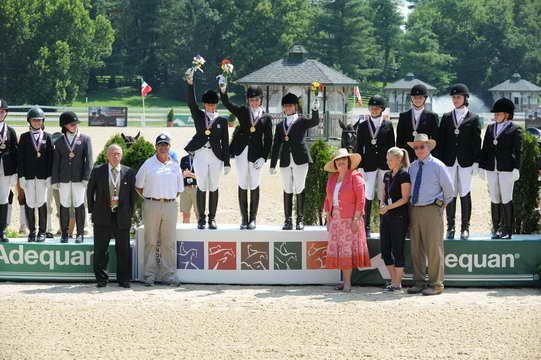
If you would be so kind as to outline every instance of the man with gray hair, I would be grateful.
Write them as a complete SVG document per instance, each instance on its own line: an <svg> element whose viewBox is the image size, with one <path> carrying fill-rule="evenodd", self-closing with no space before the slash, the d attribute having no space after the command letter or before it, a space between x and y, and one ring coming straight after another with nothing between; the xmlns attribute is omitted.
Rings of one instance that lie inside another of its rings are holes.
<svg viewBox="0 0 541 360"><path fill-rule="evenodd" d="M409 172L412 183L412 188L410 216L411 255L415 285L407 290L409 294L437 295L443 292L444 271L443 224L443 213L446 205L453 200L454 192L454 187L450 176L444 163L431 155L431 151L436 147L436 140L430 139L427 134L418 133L408 145L415 150L417 160L410 165ZM428 261L428 271L429 287L425 281L425 274Z"/></svg>
<svg viewBox="0 0 541 360"><path fill-rule="evenodd" d="M153 286L157 282L168 285L179 284L176 275L176 248L177 196L184 190L183 177L181 173L179 164L171 159L169 155L170 147L170 138L167 134L163 133L156 138L156 154L143 163L136 176L136 188L139 194L145 199L143 206L144 238L144 266L143 273L145 286ZM160 260L158 264L156 257L158 242Z"/></svg>
<svg viewBox="0 0 541 360"><path fill-rule="evenodd" d="M107 271L109 240L112 236L115 240L115 245L117 261L117 279L120 287L130 288L131 273L130 236L131 222L137 196L135 189L135 172L129 167L120 164L123 155L121 146L112 143L107 150L107 163L96 167L92 170L87 188L88 209L91 214L94 227L94 270L98 287L105 287L109 279Z"/></svg>

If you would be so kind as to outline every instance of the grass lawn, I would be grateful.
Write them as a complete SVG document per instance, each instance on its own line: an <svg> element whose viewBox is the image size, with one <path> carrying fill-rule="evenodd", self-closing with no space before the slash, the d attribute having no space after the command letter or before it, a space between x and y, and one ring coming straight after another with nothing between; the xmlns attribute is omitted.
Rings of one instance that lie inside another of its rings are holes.
<svg viewBox="0 0 541 360"><path fill-rule="evenodd" d="M63 104L63 106L76 107L101 106L112 106L121 107L125 106L130 107L142 107L142 102L141 97L138 91L131 87L119 87L121 88L109 89L105 89L87 94L88 102L86 102L85 96L79 97L72 104ZM145 99L145 107L149 108L154 107L164 108L171 107L180 108L178 107L187 108L186 103L178 100L163 97L150 93Z"/></svg>

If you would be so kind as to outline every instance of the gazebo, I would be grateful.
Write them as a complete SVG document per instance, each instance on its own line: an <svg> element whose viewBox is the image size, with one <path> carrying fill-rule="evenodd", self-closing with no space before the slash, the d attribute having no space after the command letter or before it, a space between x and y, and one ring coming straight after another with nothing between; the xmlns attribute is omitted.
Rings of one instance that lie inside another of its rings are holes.
<svg viewBox="0 0 541 360"><path fill-rule="evenodd" d="M302 45L294 45L290 49L287 57L274 62L263 67L235 81L236 83L245 87L252 86L260 86L264 93L264 106L268 112L276 117L282 117L281 97L289 92L299 96L303 113L309 113L310 106L313 96L311 89L311 84L316 81L321 82L324 86L321 109L325 115L325 120L320 125L321 135L325 137L340 137L340 130L338 126L338 119L345 119L348 109L348 96L353 93L353 88L358 85L357 81L315 60L307 58L307 52ZM310 135L315 135L312 131Z"/></svg>
<svg viewBox="0 0 541 360"><path fill-rule="evenodd" d="M526 80L521 78L520 74L514 73L511 79L505 81L493 87L488 90L491 94L494 100L495 101L501 97L505 97L513 101L516 108L516 112L532 112L536 110L539 104L539 97L541 94L541 87L538 86Z"/></svg>
<svg viewBox="0 0 541 360"><path fill-rule="evenodd" d="M431 85L424 82L422 80L416 79L413 73L408 73L404 79L401 79L384 87L384 93L389 101L389 107L391 112L403 112L411 108L410 95L410 91L413 86L421 83L427 87L429 96L425 105L426 109L432 110L432 98L434 93L437 89Z"/></svg>

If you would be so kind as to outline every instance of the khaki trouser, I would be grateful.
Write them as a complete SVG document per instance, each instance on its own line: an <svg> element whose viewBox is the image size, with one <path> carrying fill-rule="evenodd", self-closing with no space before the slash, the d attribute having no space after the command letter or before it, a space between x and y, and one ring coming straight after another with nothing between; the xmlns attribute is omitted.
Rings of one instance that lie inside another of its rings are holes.
<svg viewBox="0 0 541 360"><path fill-rule="evenodd" d="M420 207L410 206L410 225L411 247L411 256L413 268L413 279L417 285L424 285L425 279L426 262L428 258L428 276L430 286L439 287L443 287L444 273L444 261L443 238L444 234L443 215L444 209L434 205Z"/></svg>
<svg viewBox="0 0 541 360"><path fill-rule="evenodd" d="M145 282L163 281L165 282L176 281L176 239L177 205L177 201L163 202L145 199L143 206L144 232L144 268L143 273ZM158 245L159 240L159 251L160 261L158 265L156 252Z"/></svg>
<svg viewBox="0 0 541 360"><path fill-rule="evenodd" d="M180 195L179 201L180 203L180 212L190 213L193 205L194 210L195 214L198 214L197 203L196 199L197 195L197 187L192 185L185 186L183 191Z"/></svg>

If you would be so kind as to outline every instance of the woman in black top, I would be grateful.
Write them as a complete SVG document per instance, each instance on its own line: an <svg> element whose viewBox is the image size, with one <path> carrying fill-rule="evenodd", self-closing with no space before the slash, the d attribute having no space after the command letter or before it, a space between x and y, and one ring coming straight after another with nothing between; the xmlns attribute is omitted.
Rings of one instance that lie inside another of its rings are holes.
<svg viewBox="0 0 541 360"><path fill-rule="evenodd" d="M408 203L410 195L411 185L410 177L407 169L409 166L409 156L406 150L396 147L392 147L387 152L387 163L390 170L385 173L383 181L385 185L381 191L380 197L383 201L379 212L381 216L380 229L380 235L382 256L391 276L391 283L383 290L389 292L395 291L401 289L401 282L404 265L404 248L405 238L409 224L408 217Z"/></svg>

